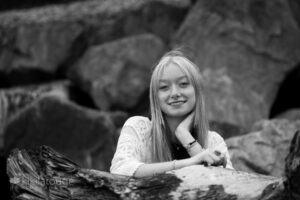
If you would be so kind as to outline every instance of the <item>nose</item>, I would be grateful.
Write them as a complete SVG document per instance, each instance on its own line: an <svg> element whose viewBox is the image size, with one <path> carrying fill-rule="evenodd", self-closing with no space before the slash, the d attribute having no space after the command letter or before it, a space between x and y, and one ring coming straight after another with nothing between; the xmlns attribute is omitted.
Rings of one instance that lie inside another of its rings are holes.
<svg viewBox="0 0 300 200"><path fill-rule="evenodd" d="M171 95L170 93L171 98L178 98L180 96L180 92L178 87L175 86L177 85L173 85L171 89Z"/></svg>

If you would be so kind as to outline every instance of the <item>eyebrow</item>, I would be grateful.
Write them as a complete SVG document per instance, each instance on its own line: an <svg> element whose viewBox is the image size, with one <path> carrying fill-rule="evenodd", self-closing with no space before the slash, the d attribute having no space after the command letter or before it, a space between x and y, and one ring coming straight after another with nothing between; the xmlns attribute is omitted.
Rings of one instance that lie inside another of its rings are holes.
<svg viewBox="0 0 300 200"><path fill-rule="evenodd" d="M176 80L180 80L186 78L187 79L189 78L185 75L179 77L177 77ZM164 79L159 79L159 82L168 82L168 80Z"/></svg>

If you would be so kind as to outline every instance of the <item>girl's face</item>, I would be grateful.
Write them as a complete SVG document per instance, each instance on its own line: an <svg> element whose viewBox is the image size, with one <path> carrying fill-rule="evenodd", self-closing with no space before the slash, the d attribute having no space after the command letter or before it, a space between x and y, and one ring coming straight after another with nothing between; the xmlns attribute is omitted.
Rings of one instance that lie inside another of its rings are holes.
<svg viewBox="0 0 300 200"><path fill-rule="evenodd" d="M171 63L167 65L163 71L162 75L159 80L158 97L159 102L162 112L168 117L177 117L182 118L189 114L194 108L196 103L195 91L193 86L187 76L176 64Z"/></svg>

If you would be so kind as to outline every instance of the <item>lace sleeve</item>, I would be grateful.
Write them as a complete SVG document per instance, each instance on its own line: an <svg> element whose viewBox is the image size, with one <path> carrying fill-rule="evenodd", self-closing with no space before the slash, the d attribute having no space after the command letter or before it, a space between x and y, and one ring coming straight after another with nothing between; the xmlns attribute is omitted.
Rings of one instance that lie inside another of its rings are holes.
<svg viewBox="0 0 300 200"><path fill-rule="evenodd" d="M224 140L218 133L210 131L210 147L214 150L219 150L220 152L225 154L227 160L226 168L233 169L232 163L230 159L230 157L227 146Z"/></svg>
<svg viewBox="0 0 300 200"><path fill-rule="evenodd" d="M134 174L138 167L145 163L140 160L142 160L141 156L143 155L143 151L142 146L143 148L143 142L141 139L141 134L137 131L140 130L136 128L136 119L129 119L124 125L121 131L117 146L116 151L112 160L112 164L110 170L111 173L130 176L134 176Z"/></svg>

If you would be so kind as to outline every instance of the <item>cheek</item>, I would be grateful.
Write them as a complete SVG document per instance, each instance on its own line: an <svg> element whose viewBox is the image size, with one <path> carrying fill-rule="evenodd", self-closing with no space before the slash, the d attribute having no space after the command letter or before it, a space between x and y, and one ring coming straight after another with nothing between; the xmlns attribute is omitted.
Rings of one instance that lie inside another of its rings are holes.
<svg viewBox="0 0 300 200"><path fill-rule="evenodd" d="M195 99L196 97L195 91L193 87L189 88L186 92L186 93L190 98Z"/></svg>
<svg viewBox="0 0 300 200"><path fill-rule="evenodd" d="M158 99L159 105L162 111L165 112L166 106L166 101L167 95L165 93L161 92L159 92L157 98L158 96Z"/></svg>
<svg viewBox="0 0 300 200"><path fill-rule="evenodd" d="M167 96L165 92L158 92L158 99L160 103L162 103L166 100L166 96Z"/></svg>

